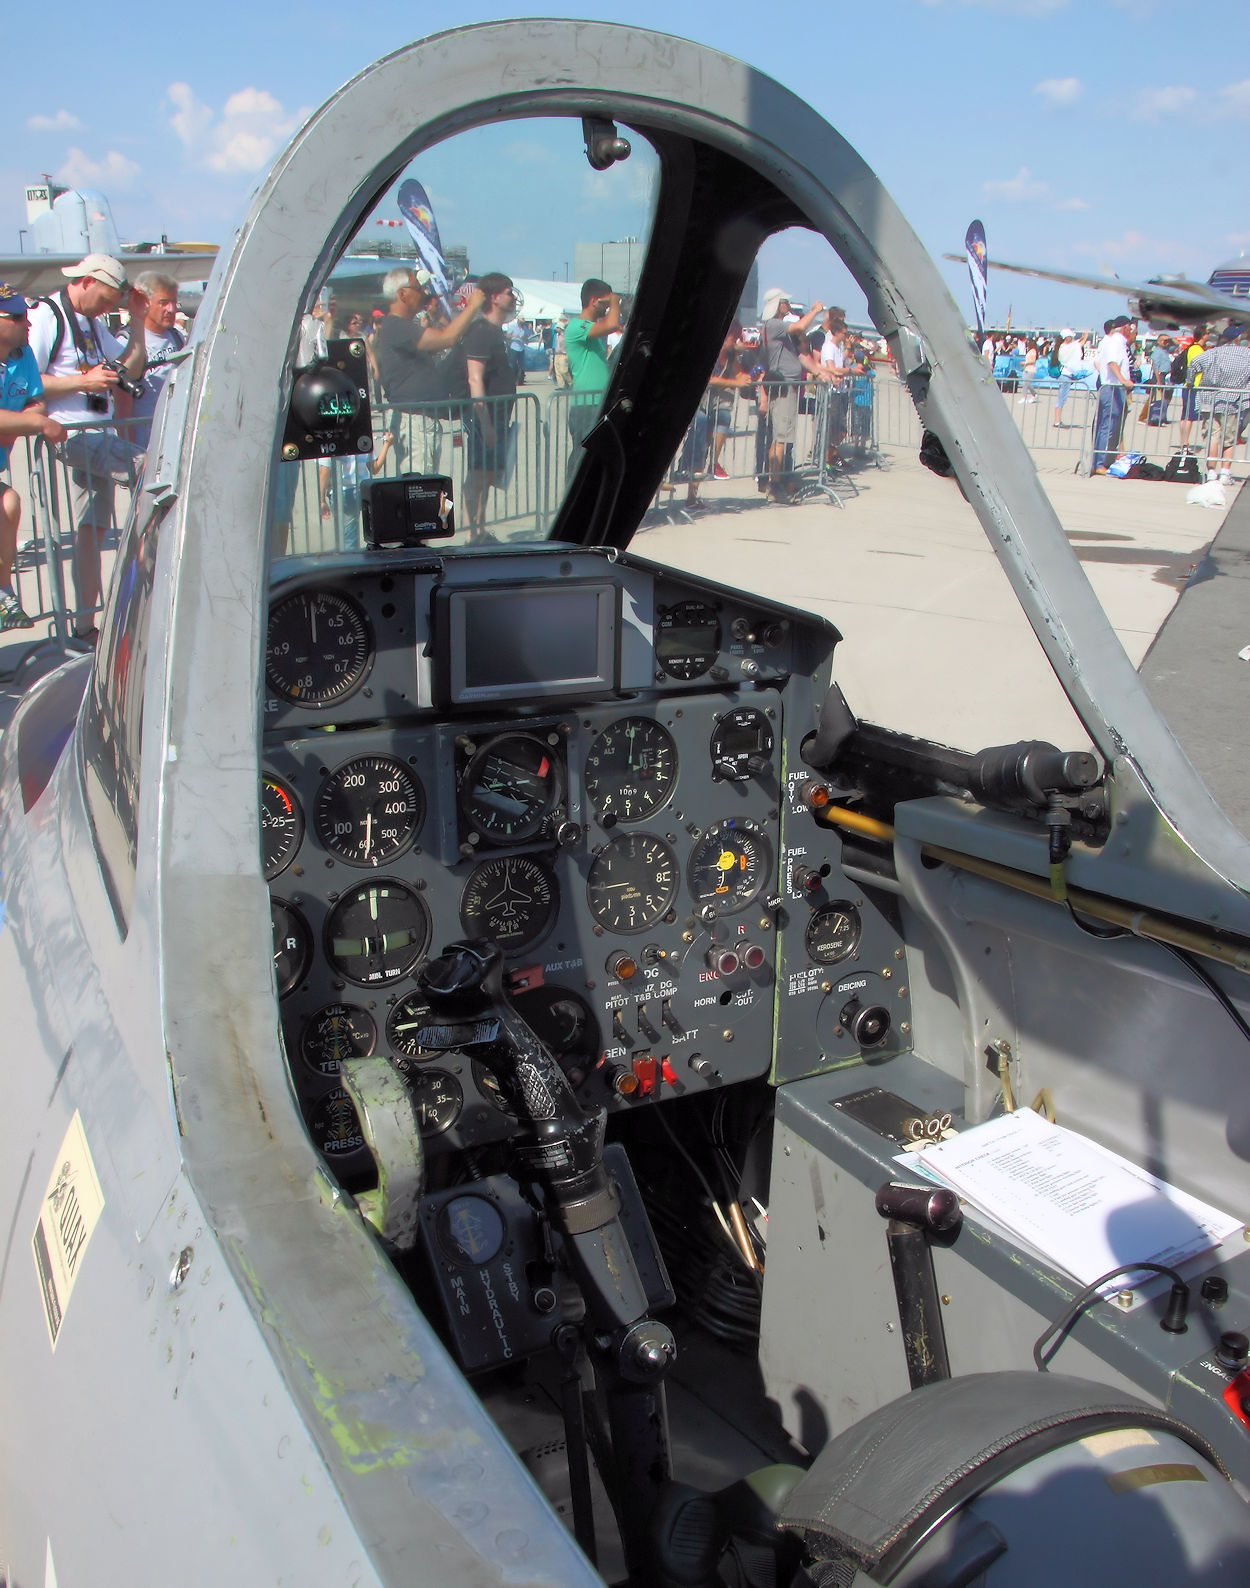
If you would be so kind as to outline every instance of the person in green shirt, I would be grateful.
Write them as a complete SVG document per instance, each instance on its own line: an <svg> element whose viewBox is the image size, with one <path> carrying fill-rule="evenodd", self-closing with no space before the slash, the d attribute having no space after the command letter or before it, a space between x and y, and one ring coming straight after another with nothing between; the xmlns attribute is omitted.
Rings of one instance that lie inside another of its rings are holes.
<svg viewBox="0 0 1250 1588"><path fill-rule="evenodd" d="M620 299L607 282L591 277L583 283L581 290L582 313L568 322L564 335L573 392L569 410L568 429L575 450L580 447L598 415L601 394L608 384L608 337L621 330Z"/></svg>

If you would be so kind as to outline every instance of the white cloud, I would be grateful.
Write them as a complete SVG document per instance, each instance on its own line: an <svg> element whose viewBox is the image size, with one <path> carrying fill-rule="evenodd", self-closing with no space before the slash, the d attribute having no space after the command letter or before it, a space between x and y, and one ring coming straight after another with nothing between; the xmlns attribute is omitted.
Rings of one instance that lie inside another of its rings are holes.
<svg viewBox="0 0 1250 1588"><path fill-rule="evenodd" d="M1242 117L1250 117L1250 79L1246 79L1241 82L1229 85L1220 90L1217 105L1218 113L1229 116Z"/></svg>
<svg viewBox="0 0 1250 1588"><path fill-rule="evenodd" d="M1072 77L1046 79L1035 85L1033 92L1039 95L1050 105L1057 108L1073 104L1080 98L1083 92L1083 86L1079 78Z"/></svg>
<svg viewBox="0 0 1250 1588"><path fill-rule="evenodd" d="M57 180L73 188L90 188L110 191L130 188L141 169L138 164L115 150L108 151L101 160L93 160L80 148L71 146L61 167L55 174Z"/></svg>
<svg viewBox="0 0 1250 1588"><path fill-rule="evenodd" d="M1070 197L1056 202L1054 208L1059 211L1085 211L1091 208L1090 202L1078 197Z"/></svg>
<svg viewBox="0 0 1250 1588"><path fill-rule="evenodd" d="M307 106L290 113L266 90L248 87L230 95L219 114L199 100L188 84L178 81L167 88L167 102L172 108L169 122L194 165L217 173L255 172L265 167L308 114Z"/></svg>
<svg viewBox="0 0 1250 1588"><path fill-rule="evenodd" d="M1153 120L1163 116L1176 114L1189 108L1197 97L1195 89L1182 85L1174 85L1144 91L1138 97L1134 111L1135 118Z"/></svg>
<svg viewBox="0 0 1250 1588"><path fill-rule="evenodd" d="M37 132L68 132L84 130L84 124L68 110L61 108L53 115L36 114L27 118L26 126L29 130Z"/></svg>
<svg viewBox="0 0 1250 1588"><path fill-rule="evenodd" d="M1013 178L1003 180L987 181L982 184L982 191L987 196L1005 199L1011 202L1018 202L1041 199L1049 196L1050 190L1047 182L1035 180L1027 167L1022 166Z"/></svg>

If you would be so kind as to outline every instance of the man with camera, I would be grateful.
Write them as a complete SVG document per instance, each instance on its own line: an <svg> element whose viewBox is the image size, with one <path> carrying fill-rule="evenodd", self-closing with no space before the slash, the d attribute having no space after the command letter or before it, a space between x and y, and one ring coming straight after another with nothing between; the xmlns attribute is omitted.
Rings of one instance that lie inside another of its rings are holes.
<svg viewBox="0 0 1250 1588"><path fill-rule="evenodd" d="M92 252L76 265L62 269L68 283L59 292L32 305L29 314L29 343L41 376L50 416L72 431L60 450L71 474L73 515L76 528L74 562L77 618L74 629L79 638L94 638L93 613L100 601L100 541L112 523L114 488L118 482L134 487L144 451L110 428L118 388L129 397L141 395L146 353L144 323L148 304L144 295L127 284L123 264L109 256ZM130 312L129 337L124 346L108 329L100 317L121 307L124 300Z"/></svg>

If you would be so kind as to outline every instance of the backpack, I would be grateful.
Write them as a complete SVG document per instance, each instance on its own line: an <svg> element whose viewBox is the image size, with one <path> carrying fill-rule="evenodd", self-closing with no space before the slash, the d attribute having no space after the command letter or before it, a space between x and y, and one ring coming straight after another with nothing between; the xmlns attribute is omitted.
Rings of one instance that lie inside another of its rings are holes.
<svg viewBox="0 0 1250 1588"><path fill-rule="evenodd" d="M1186 379L1188 358L1188 349L1182 349L1173 357L1169 372L1170 382L1175 385L1183 385Z"/></svg>
<svg viewBox="0 0 1250 1588"><path fill-rule="evenodd" d="M1199 469L1197 458L1187 453L1178 452L1171 456L1164 468L1164 479L1170 482L1194 485L1202 483L1202 476Z"/></svg>
<svg viewBox="0 0 1250 1588"><path fill-rule="evenodd" d="M67 323L63 313L52 296L36 298L33 303L44 305L50 308L53 314L56 327L52 344L48 356L47 364L50 369L64 341L67 327Z"/></svg>

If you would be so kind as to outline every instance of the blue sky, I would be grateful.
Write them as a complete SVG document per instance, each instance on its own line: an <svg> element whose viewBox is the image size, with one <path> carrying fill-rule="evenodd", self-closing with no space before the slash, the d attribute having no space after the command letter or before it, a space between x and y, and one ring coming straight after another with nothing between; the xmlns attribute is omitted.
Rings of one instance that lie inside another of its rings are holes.
<svg viewBox="0 0 1250 1588"><path fill-rule="evenodd" d="M841 131L877 171L932 254L959 250L968 220L984 220L991 257L1129 278L1177 269L1203 280L1215 264L1250 247L1250 195L1245 162L1250 123L1250 58L1242 51L1185 49L1168 0L865 0L770 11L738 0L634 0L629 21L694 38L752 62L806 99ZM229 232L274 154L306 114L369 61L427 31L511 15L510 8L465 0L451 11L354 0L352 5L315 0L279 11L231 0L190 11L119 1L109 8L68 0L56 8L58 47L39 48L37 27L6 76L6 135L0 161L0 252L17 250L25 184L43 172L108 193L123 237L221 238ZM1117 311L1112 296L991 274L990 318L1001 321L1010 303L1016 323L1089 324ZM796 295L834 295L797 245L778 245L767 270ZM961 308L970 305L965 270L942 265ZM588 15L590 5L543 5L545 15Z"/></svg>

